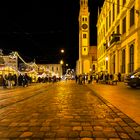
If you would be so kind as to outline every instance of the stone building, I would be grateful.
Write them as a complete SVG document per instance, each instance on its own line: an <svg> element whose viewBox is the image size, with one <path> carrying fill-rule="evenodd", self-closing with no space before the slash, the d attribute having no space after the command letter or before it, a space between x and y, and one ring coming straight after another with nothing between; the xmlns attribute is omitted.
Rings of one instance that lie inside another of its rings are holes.
<svg viewBox="0 0 140 140"><path fill-rule="evenodd" d="M98 11L97 30L97 46L98 68L98 72L102 71L106 71L110 74L118 74L119 72L123 75L125 75L134 71L140 67L140 4L139 0L131 1L133 0L113 0L111 1L105 1L102 8Z"/></svg>

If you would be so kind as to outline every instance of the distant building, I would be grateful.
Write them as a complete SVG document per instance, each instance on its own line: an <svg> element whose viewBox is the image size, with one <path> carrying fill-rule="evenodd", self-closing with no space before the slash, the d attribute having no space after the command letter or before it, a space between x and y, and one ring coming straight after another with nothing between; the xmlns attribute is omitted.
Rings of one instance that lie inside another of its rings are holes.
<svg viewBox="0 0 140 140"><path fill-rule="evenodd" d="M90 14L88 8L88 0L80 0L80 4L79 21L79 58L77 62L76 63L76 74L82 74L95 72L96 70L97 51L96 46L92 47L90 45L90 34L89 19L90 21L89 16Z"/></svg>
<svg viewBox="0 0 140 140"><path fill-rule="evenodd" d="M114 0L110 2L105 1L101 10L98 14L97 27L97 36L98 38L97 43L98 71L105 71L109 73L110 74L118 74L119 72L123 75L133 72L135 70L140 67L140 7L139 0L131 1L133 0Z"/></svg>
<svg viewBox="0 0 140 140"><path fill-rule="evenodd" d="M37 64L38 68L38 74L41 75L43 74L51 77L54 76L58 77L62 77L62 65L60 64Z"/></svg>

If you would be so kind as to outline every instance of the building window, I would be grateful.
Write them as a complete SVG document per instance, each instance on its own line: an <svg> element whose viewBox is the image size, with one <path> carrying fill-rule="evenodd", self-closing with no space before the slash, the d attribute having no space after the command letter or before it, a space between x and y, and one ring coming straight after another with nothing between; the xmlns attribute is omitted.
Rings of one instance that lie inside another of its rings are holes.
<svg viewBox="0 0 140 140"><path fill-rule="evenodd" d="M108 30L108 17L106 17L106 33Z"/></svg>
<svg viewBox="0 0 140 140"><path fill-rule="evenodd" d="M113 10L112 19L114 22L115 18L115 3L113 3L113 9L112 7Z"/></svg>
<svg viewBox="0 0 140 140"><path fill-rule="evenodd" d="M125 5L126 1L127 0L123 0L123 5Z"/></svg>
<svg viewBox="0 0 140 140"><path fill-rule="evenodd" d="M54 71L54 67L52 67L52 71Z"/></svg>
<svg viewBox="0 0 140 140"><path fill-rule="evenodd" d="M123 34L126 33L126 17L125 17L122 22L122 32Z"/></svg>
<svg viewBox="0 0 140 140"><path fill-rule="evenodd" d="M83 38L86 38L86 34L83 34Z"/></svg>
<svg viewBox="0 0 140 140"><path fill-rule="evenodd" d="M125 73L125 49L123 49L122 52L122 73Z"/></svg>
<svg viewBox="0 0 140 140"><path fill-rule="evenodd" d="M117 0L117 14L119 14L120 10L120 0Z"/></svg>
<svg viewBox="0 0 140 140"><path fill-rule="evenodd" d="M135 16L135 11L134 6L133 6L130 11L130 28L133 24L134 26Z"/></svg>
<svg viewBox="0 0 140 140"><path fill-rule="evenodd" d="M111 11L109 11L109 28L111 25Z"/></svg>
<svg viewBox="0 0 140 140"><path fill-rule="evenodd" d="M92 68L93 71L95 71L95 65L93 65Z"/></svg>
<svg viewBox="0 0 140 140"><path fill-rule="evenodd" d="M115 74L115 53L113 56L113 74Z"/></svg>
<svg viewBox="0 0 140 140"><path fill-rule="evenodd" d="M117 29L117 34L120 34L120 26L118 24Z"/></svg>
<svg viewBox="0 0 140 140"><path fill-rule="evenodd" d="M85 18L85 21L87 21L87 18Z"/></svg>
<svg viewBox="0 0 140 140"><path fill-rule="evenodd" d="M84 17L83 16L82 21L84 21Z"/></svg>
<svg viewBox="0 0 140 140"><path fill-rule="evenodd" d="M130 73L134 71L134 45L132 45L134 44L130 45L130 72L129 70Z"/></svg>

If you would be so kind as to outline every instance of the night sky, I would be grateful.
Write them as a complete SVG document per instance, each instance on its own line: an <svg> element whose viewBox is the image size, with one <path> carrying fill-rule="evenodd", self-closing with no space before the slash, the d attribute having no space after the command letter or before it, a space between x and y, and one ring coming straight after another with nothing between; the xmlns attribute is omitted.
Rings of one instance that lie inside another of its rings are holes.
<svg viewBox="0 0 140 140"><path fill-rule="evenodd" d="M43 63L41 64L50 63L59 63L60 59L64 59L65 63L68 63L71 68L75 68L76 60L78 60L78 55L79 29L78 25L79 25L78 21L79 11L79 4L80 0L38 0L15 0L10 2L0 3L0 48L3 49L3 53L6 54L10 53L12 51L17 51L23 59L27 62L33 61L35 59L37 63ZM89 0L90 22L90 30L91 28L90 35L91 39L90 41L90 45L96 45L97 41L96 33L97 13L98 7L102 6L104 0ZM65 49L65 53L63 54L60 53L61 48Z"/></svg>

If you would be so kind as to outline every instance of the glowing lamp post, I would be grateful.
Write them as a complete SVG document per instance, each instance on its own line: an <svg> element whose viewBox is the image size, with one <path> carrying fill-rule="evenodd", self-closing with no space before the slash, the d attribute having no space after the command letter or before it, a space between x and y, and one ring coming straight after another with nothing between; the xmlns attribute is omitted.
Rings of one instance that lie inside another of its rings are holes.
<svg viewBox="0 0 140 140"><path fill-rule="evenodd" d="M61 49L61 53L64 53L64 49Z"/></svg>

